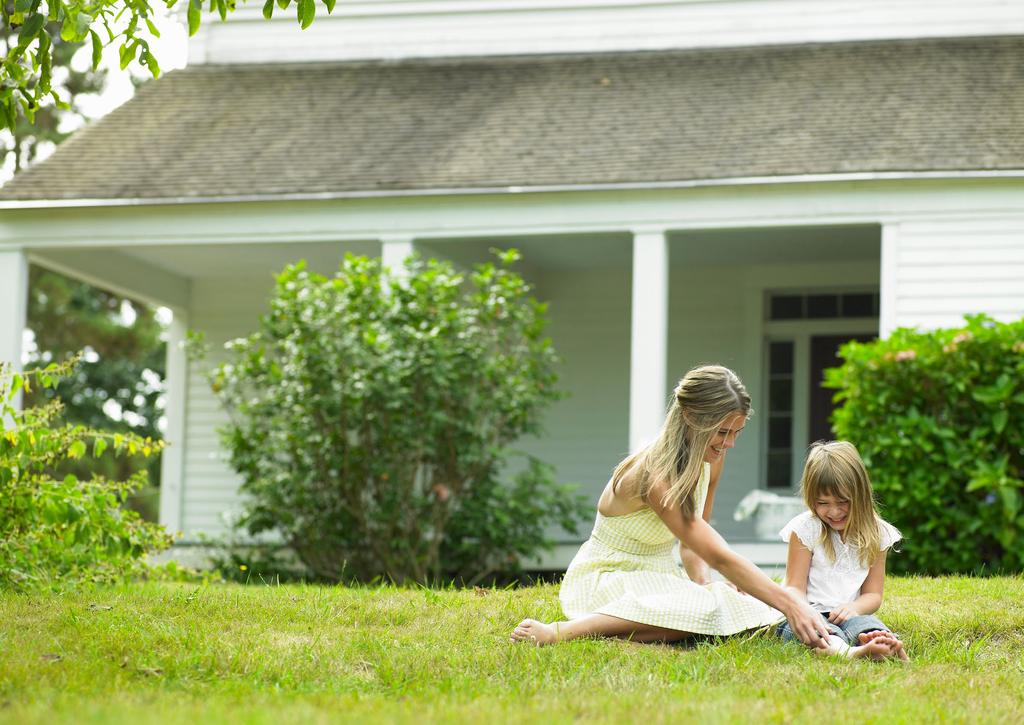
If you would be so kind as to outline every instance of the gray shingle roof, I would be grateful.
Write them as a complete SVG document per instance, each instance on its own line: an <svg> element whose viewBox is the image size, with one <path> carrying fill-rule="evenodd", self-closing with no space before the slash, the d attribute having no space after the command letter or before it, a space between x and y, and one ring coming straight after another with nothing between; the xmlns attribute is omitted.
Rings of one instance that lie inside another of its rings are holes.
<svg viewBox="0 0 1024 725"><path fill-rule="evenodd" d="M165 198L653 182L857 172L1024 169L1024 37L855 43L645 53L364 63L189 67L142 87L133 100L74 136L50 158L0 189L0 199Z"/></svg>

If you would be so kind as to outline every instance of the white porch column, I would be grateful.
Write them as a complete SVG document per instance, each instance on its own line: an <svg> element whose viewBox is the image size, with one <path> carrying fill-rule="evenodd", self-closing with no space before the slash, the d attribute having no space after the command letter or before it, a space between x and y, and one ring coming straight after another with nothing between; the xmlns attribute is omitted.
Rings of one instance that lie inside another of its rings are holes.
<svg viewBox="0 0 1024 725"><path fill-rule="evenodd" d="M888 223L883 225L881 232L880 289L879 334L880 338L887 338L897 326L897 287L899 225L895 223Z"/></svg>
<svg viewBox="0 0 1024 725"><path fill-rule="evenodd" d="M667 339L668 321L668 246L664 230L639 230L634 232L633 249L629 431L629 451L635 452L656 438L664 418L666 406Z"/></svg>
<svg viewBox="0 0 1024 725"><path fill-rule="evenodd" d="M159 522L172 533L182 530L182 505L184 493L185 436L188 387L188 362L183 346L187 333L187 319L183 311L175 309L168 330L166 354L166 400L165 411L167 426L164 436L167 446L162 454L159 518Z"/></svg>
<svg viewBox="0 0 1024 725"><path fill-rule="evenodd" d="M23 337L27 318L28 288L28 262L25 253L21 250L0 251L0 361L13 364L15 370L22 370ZM13 403L20 407L21 397L20 392Z"/></svg>
<svg viewBox="0 0 1024 725"><path fill-rule="evenodd" d="M414 252L414 246L413 237L386 237L381 240L381 259L384 266L389 267L397 277L404 277L406 273L404 265L404 260Z"/></svg>

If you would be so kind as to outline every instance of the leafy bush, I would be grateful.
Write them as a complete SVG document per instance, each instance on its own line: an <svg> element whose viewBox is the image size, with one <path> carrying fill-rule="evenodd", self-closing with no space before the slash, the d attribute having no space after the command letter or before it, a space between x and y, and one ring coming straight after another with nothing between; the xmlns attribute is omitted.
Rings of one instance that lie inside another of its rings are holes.
<svg viewBox="0 0 1024 725"><path fill-rule="evenodd" d="M851 342L842 347L843 366L827 371L827 385L838 389L837 399L846 402L834 415L836 434L855 443L863 455L887 519L904 532L903 553L891 559L894 570L924 573L1019 571L1024 567L1024 498L1024 320L1003 325L983 316L972 316L963 328L923 333L907 329L896 330L888 339L865 344Z"/></svg>
<svg viewBox="0 0 1024 725"><path fill-rule="evenodd" d="M507 267L519 257L510 251L496 264L479 265L467 278L444 262L409 259L404 274L390 273L377 260L348 256L333 279L310 273L300 264L287 268L277 279L276 293L257 333L228 344L230 360L211 373L211 385L231 416L223 437L234 468L241 474L248 505L239 523L251 535L275 531L317 577L333 580L385 578L423 582L451 576L471 582L496 571L516 571L519 556L528 556L554 544L545 534L554 523L572 531L587 509L569 487L553 483L550 468L529 456L509 481L510 455L507 446L524 435L538 433L541 410L556 398L556 356L545 333L545 306L531 298L529 286Z"/></svg>
<svg viewBox="0 0 1024 725"><path fill-rule="evenodd" d="M123 482L96 477L86 481L62 470L65 465L90 455L97 457L115 454L153 456L163 447L162 442L125 433L110 433L59 423L62 405L57 399L42 406L16 410L12 403L18 392L36 385L52 389L72 371L75 360L21 375L13 373L9 365L0 363L0 417L4 417L4 427L0 435L0 587L23 588L119 580L144 571L143 554L165 549L173 540L161 527L142 521L137 513L121 507L126 497L145 483L145 473L140 473Z"/></svg>

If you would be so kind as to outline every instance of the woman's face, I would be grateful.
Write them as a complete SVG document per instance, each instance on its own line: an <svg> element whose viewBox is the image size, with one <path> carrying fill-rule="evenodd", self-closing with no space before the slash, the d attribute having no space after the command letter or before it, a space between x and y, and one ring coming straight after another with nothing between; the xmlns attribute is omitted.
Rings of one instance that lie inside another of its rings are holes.
<svg viewBox="0 0 1024 725"><path fill-rule="evenodd" d="M726 418L713 435L709 443L704 460L709 463L715 463L725 456L727 450L734 447L737 439L746 422L746 417L743 413L737 412Z"/></svg>

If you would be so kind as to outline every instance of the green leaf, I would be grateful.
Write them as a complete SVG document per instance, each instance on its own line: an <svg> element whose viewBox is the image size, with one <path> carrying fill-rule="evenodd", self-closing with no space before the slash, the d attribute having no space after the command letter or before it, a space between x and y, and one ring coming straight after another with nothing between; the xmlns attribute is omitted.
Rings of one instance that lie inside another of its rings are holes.
<svg viewBox="0 0 1024 725"><path fill-rule="evenodd" d="M291 0L276 0L278 7L283 10L286 9L289 5Z"/></svg>
<svg viewBox="0 0 1024 725"><path fill-rule="evenodd" d="M68 457L72 459L77 459L81 458L86 454L87 450L85 442L81 440L76 440L69 446L68 453Z"/></svg>
<svg viewBox="0 0 1024 725"><path fill-rule="evenodd" d="M315 4L314 0L298 0L297 11L297 15L299 23L302 29L308 28L313 22L315 14Z"/></svg>
<svg viewBox="0 0 1024 725"><path fill-rule="evenodd" d="M13 97L7 97L2 104L6 126L10 131L14 132L17 124L16 121L15 102Z"/></svg>
<svg viewBox="0 0 1024 725"><path fill-rule="evenodd" d="M45 16L39 13L35 13L30 16L21 27L18 37L18 46L16 52L18 56L37 36L43 28L46 20Z"/></svg>
<svg viewBox="0 0 1024 725"><path fill-rule="evenodd" d="M35 112L38 106L30 96L28 99L21 99L22 110L27 120L32 125L35 121Z"/></svg>
<svg viewBox="0 0 1024 725"><path fill-rule="evenodd" d="M329 14L331 14L336 4L336 0L324 0L324 4Z"/></svg>
<svg viewBox="0 0 1024 725"><path fill-rule="evenodd" d="M61 26L60 38L66 42L73 42L75 38L77 14L67 13Z"/></svg>
<svg viewBox="0 0 1024 725"><path fill-rule="evenodd" d="M148 49L143 52L143 60L154 78L158 78L160 74L160 68L156 58Z"/></svg>
<svg viewBox="0 0 1024 725"><path fill-rule="evenodd" d="M1013 380L1005 374L1001 376L993 386L979 387L972 392L972 396L976 401L989 404L997 403L1007 400L1013 392L1014 386Z"/></svg>
<svg viewBox="0 0 1024 725"><path fill-rule="evenodd" d="M119 52L120 58L120 66L121 70L126 69L129 64L134 60L138 46L137 42L130 42L126 41L121 47Z"/></svg>
<svg viewBox="0 0 1024 725"><path fill-rule="evenodd" d="M1004 487L999 489L998 493L1003 507L1005 519L1009 521L1015 519L1020 509L1020 494L1014 488Z"/></svg>
<svg viewBox="0 0 1024 725"><path fill-rule="evenodd" d="M201 0L190 0L190 2L187 14L189 33L189 37L194 36L200 27L201 19L201 13L202 9Z"/></svg>
<svg viewBox="0 0 1024 725"><path fill-rule="evenodd" d="M40 60L39 83L39 91L44 94L51 93L52 67L51 42L48 34L44 32L40 34L37 56Z"/></svg>
<svg viewBox="0 0 1024 725"><path fill-rule="evenodd" d="M51 91L50 95L56 107L61 110L71 110L71 104L63 100L59 96L56 91Z"/></svg>
<svg viewBox="0 0 1024 725"><path fill-rule="evenodd" d="M160 38L160 34L158 29L152 21L146 16L145 22L150 33L156 38Z"/></svg>
<svg viewBox="0 0 1024 725"><path fill-rule="evenodd" d="M93 447L93 454L92 454L94 458L99 458L103 453L106 449L108 444L105 439L99 437L94 440Z"/></svg>
<svg viewBox="0 0 1024 725"><path fill-rule="evenodd" d="M271 19L273 14L273 9L275 4L275 0L266 0L262 12L265 19Z"/></svg>
<svg viewBox="0 0 1024 725"><path fill-rule="evenodd" d="M95 31L90 30L90 34L92 43L92 57L91 55L92 70L97 70L102 56L102 49L103 47L101 39Z"/></svg>
<svg viewBox="0 0 1024 725"><path fill-rule="evenodd" d="M1009 415L1008 411L1004 408L993 413L992 422L994 432L998 434L1002 433L1005 429L1008 421Z"/></svg>

